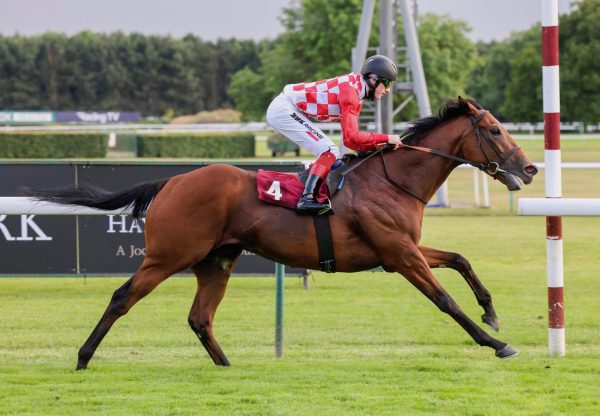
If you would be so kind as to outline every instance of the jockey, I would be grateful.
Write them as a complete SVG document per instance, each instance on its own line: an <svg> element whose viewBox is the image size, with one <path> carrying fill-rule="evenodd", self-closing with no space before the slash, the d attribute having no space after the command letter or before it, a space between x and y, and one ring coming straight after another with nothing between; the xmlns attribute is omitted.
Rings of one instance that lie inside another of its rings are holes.
<svg viewBox="0 0 600 416"><path fill-rule="evenodd" d="M311 166L303 194L297 205L297 212L309 214L326 212L330 205L318 202L315 198L322 182L330 171L333 164L340 156L338 148L329 137L322 132L311 119L319 121L340 121L344 146L357 151L373 150L380 144L400 144L400 136L365 132L358 129L358 119L364 100L380 100L383 95L391 91L392 83L397 77L397 66L388 58L381 55L373 55L364 62L360 74L351 73L320 81L286 85L282 93L273 100L267 110L266 119L271 127L314 155L317 159Z"/></svg>

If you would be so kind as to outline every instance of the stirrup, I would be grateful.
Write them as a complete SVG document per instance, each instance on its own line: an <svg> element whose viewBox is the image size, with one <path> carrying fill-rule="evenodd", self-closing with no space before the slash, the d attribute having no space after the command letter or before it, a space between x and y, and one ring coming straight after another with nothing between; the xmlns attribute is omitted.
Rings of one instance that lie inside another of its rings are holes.
<svg viewBox="0 0 600 416"><path fill-rule="evenodd" d="M318 214L319 216L324 214L333 215L334 211L333 213L331 201L328 197L327 201L327 205L329 206L323 208L317 212L317 216Z"/></svg>
<svg viewBox="0 0 600 416"><path fill-rule="evenodd" d="M315 199L311 198L310 200L304 201L313 205L312 207L308 206L309 207L300 207L300 201L296 209L296 213L303 215L321 215L326 213L333 214L331 202L328 198L326 204L320 203Z"/></svg>

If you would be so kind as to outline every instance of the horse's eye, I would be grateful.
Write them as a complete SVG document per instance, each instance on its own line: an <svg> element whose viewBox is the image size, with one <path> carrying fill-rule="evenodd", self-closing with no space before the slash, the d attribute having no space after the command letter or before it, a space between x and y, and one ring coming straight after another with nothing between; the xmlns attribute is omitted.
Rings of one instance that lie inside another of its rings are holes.
<svg viewBox="0 0 600 416"><path fill-rule="evenodd" d="M497 127L493 127L490 129L490 133L493 135L500 135L500 129Z"/></svg>

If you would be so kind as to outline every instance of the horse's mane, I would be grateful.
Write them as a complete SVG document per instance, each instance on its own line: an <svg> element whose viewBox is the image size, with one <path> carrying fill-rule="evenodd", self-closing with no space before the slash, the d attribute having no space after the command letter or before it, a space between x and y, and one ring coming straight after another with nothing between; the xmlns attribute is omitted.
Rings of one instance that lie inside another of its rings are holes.
<svg viewBox="0 0 600 416"><path fill-rule="evenodd" d="M433 115L418 119L410 123L409 127L402 135L403 142L407 144L417 144L423 133L435 128L445 122L460 116L469 114L468 102L478 109L483 109L478 103L471 99L450 99L442 106L437 115Z"/></svg>

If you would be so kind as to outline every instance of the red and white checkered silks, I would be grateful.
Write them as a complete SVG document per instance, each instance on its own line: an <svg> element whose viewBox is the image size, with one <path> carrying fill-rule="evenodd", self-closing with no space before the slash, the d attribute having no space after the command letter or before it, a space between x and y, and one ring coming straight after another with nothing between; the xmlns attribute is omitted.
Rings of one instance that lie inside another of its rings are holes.
<svg viewBox="0 0 600 416"><path fill-rule="evenodd" d="M329 79L286 86L284 89L284 93L289 96L297 107L308 116L319 121L339 121L341 117L339 100L340 88L349 87L357 91L359 97L361 97L363 91L362 75L355 73L351 73Z"/></svg>

